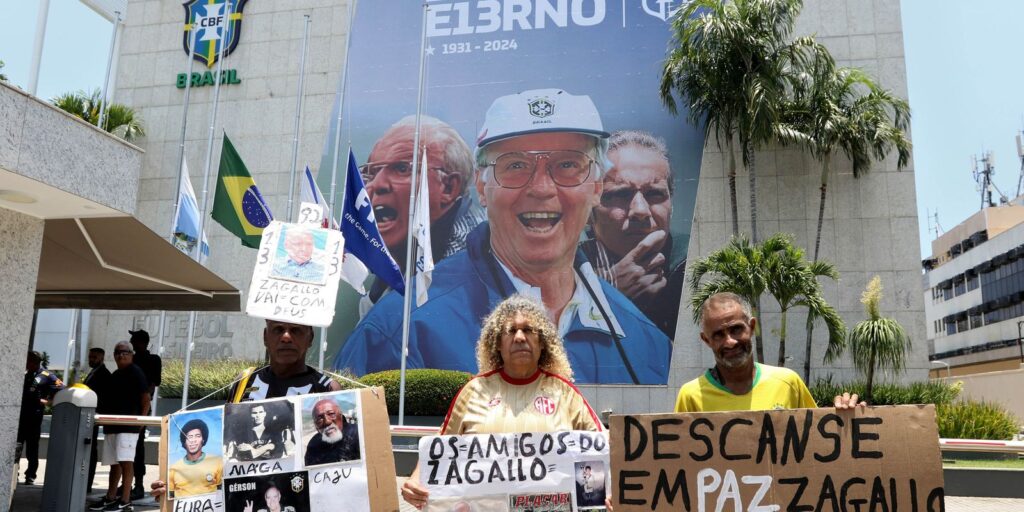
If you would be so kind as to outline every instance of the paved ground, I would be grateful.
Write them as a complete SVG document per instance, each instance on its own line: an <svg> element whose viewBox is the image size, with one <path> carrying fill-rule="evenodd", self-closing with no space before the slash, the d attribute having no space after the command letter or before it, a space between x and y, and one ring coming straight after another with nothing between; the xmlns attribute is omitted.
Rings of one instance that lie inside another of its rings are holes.
<svg viewBox="0 0 1024 512"><path fill-rule="evenodd" d="M945 512L1024 512L1024 499L988 498L946 497ZM39 477L34 485L29 486L19 483L15 492L11 512L27 512L39 510L42 498L43 480L45 473L45 460L40 461ZM96 492L90 495L90 499L101 497L107 484L109 474L106 466L98 466L94 484ZM135 502L135 512L158 511L159 507L151 497ZM152 480L157 478L157 466L147 466L147 473L145 483L147 487ZM416 512L416 509L410 506L399 498L401 512ZM18 472L20 477L26 466L23 459ZM404 482L405 478L399 478L398 485Z"/></svg>

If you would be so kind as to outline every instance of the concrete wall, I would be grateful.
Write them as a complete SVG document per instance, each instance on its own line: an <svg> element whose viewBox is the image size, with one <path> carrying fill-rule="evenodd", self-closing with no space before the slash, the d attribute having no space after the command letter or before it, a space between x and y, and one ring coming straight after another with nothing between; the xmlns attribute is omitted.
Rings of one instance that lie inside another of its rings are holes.
<svg viewBox="0 0 1024 512"><path fill-rule="evenodd" d="M7 334L0 339L0 352L4 353L3 362L0 366L0 388L8 391L0 395L0 504L9 504L11 497L11 488L4 483L11 481L12 473L17 466L14 460L22 386L31 325L40 251L43 237L43 220L0 207L0 237L4 242L0 247L0 268L4 269L3 276L0 280L5 291L4 305L0 310L0 329Z"/></svg>
<svg viewBox="0 0 1024 512"><path fill-rule="evenodd" d="M944 381L963 382L961 397L965 399L998 403L1014 415L1024 426L1024 398L1021 394L1021 390L1024 389L1024 366L1017 369L976 374L955 376L950 378L943 378Z"/></svg>
<svg viewBox="0 0 1024 512"><path fill-rule="evenodd" d="M338 0L296 0L287 2L256 1L245 4L238 48L224 59L223 69L234 69L241 83L221 86L209 183L207 212L212 206L222 135L226 131L277 218L285 218L304 14L311 15L298 171L308 164L315 169L319 164L332 104L343 65L348 3ZM114 100L134 107L142 118L148 135L139 143L147 149L140 178L137 217L159 234L169 234L174 206L178 151L184 92L175 85L176 75L188 71L187 54L182 50L184 13L181 3L152 0L129 0ZM195 359L262 358L264 353L260 335L264 321L241 314L199 313ZM203 203L205 165L214 87L192 87L186 134L186 160L198 202ZM209 219L206 227L212 252L207 266L239 289L247 291L256 251L241 246L237 238ZM128 328L146 327L153 335L155 345L160 313L151 311L95 312L89 339L92 344L110 348L116 340L128 338ZM188 324L188 312L168 312L163 356L183 358ZM197 61L192 72L209 71Z"/></svg>

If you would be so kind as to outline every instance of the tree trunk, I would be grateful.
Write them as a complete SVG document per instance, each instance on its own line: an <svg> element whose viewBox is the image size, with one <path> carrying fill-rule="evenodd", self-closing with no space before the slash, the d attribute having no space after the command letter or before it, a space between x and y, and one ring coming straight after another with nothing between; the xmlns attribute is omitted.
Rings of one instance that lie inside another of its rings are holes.
<svg viewBox="0 0 1024 512"><path fill-rule="evenodd" d="M809 311L806 324L807 340L805 349L804 378L805 383L810 383L810 369L812 353L812 340L814 321L814 317Z"/></svg>
<svg viewBox="0 0 1024 512"><path fill-rule="evenodd" d="M821 178L820 195L814 253L814 262L818 262L821 238L826 197L830 167L830 157L826 154L822 160L822 169Z"/></svg>
<svg viewBox="0 0 1024 512"><path fill-rule="evenodd" d="M751 306L753 315L758 321L755 330L755 354L757 362L763 363L765 359L763 344L762 327L763 322L760 313L760 297L755 297L752 302Z"/></svg>
<svg viewBox="0 0 1024 512"><path fill-rule="evenodd" d="M818 261L823 222L823 218L830 170L830 156L826 154L822 160L822 169L821 178L820 195L814 253L814 262ZM812 348L814 325L814 317L808 312L806 333L807 331L805 360L804 367L804 378L805 382L809 382L810 372L810 365L812 354Z"/></svg>
<svg viewBox="0 0 1024 512"><path fill-rule="evenodd" d="M730 198L730 203L732 218L732 233L734 237L739 236L739 225L736 182L736 173L737 169L734 146L731 140L728 142L729 160L729 170L728 179Z"/></svg>
<svg viewBox="0 0 1024 512"><path fill-rule="evenodd" d="M758 242L757 219L757 196L756 192L755 151L751 145L748 143L743 146L747 154L750 200L751 228L751 239L754 243Z"/></svg>
<svg viewBox="0 0 1024 512"><path fill-rule="evenodd" d="M782 308L781 312L780 321L779 341L778 343L779 347L778 358L778 366L783 367L785 366L785 351L786 337L787 315L787 308Z"/></svg>
<svg viewBox="0 0 1024 512"><path fill-rule="evenodd" d="M871 353L867 375L867 379L865 391L865 397L862 399L870 405L873 403L873 398L872 394L873 386L873 379L875 371L875 363L876 357L875 349L871 348Z"/></svg>

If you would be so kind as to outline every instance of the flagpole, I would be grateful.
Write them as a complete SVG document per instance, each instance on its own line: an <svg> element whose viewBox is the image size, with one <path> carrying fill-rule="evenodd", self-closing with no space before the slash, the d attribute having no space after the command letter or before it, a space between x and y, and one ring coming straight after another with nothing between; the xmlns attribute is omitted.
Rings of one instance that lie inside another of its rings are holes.
<svg viewBox="0 0 1024 512"><path fill-rule="evenodd" d="M426 22L429 5L424 2L422 21L419 76L418 82L414 140L413 147L413 160L409 204L409 211L405 273L405 290L403 301L402 344L400 378L399 415L399 425L404 425L406 370L407 355L409 339L409 328L411 309L411 294L413 267L413 233L417 176L419 170L419 161L417 157L419 145L425 70L426 50Z"/></svg>
<svg viewBox="0 0 1024 512"><path fill-rule="evenodd" d="M287 221L292 221L293 206L297 167L303 99L304 93L305 65L307 54L309 36L309 32L311 20L308 14L304 16L304 34L300 54L300 62L298 88L296 104L295 124L293 133L292 154L292 162L290 176L287 216L286 217Z"/></svg>
<svg viewBox="0 0 1024 512"><path fill-rule="evenodd" d="M213 146L222 73L224 55L227 44L234 4L230 0L225 3L224 23L219 40L219 50L213 96L213 101L209 127L203 179L202 204L200 212L200 227L194 257L197 262L201 262L202 247L202 236L205 231L208 201L208 185L212 161ZM188 340L186 347L183 388L182 393L182 410L187 406L190 377L190 367L192 350L194 345L194 336L197 313L193 310L190 314L188 334Z"/></svg>
<svg viewBox="0 0 1024 512"><path fill-rule="evenodd" d="M104 126L107 119L106 105L112 64L114 56L114 51L118 37L118 27L121 21L120 11L115 11L115 18L112 31L104 82L102 93L100 100L100 111L97 126L102 130L106 131Z"/></svg>
<svg viewBox="0 0 1024 512"><path fill-rule="evenodd" d="M333 143L333 153L332 158L330 192L328 201L330 222L334 221L337 187L337 176L344 102L347 92L349 59L348 52L350 46L352 27L354 23L354 10L355 0L349 0L348 9L349 26L346 35L345 42L346 56L341 79L341 93L338 99L338 111L336 121L336 131ZM319 352L319 369L323 371L325 354L327 347L327 328L321 328L321 334Z"/></svg>
<svg viewBox="0 0 1024 512"><path fill-rule="evenodd" d="M171 220L168 239L173 246L177 218L180 212L181 204L181 186L183 179L182 174L184 170L183 164L185 152L185 142L188 110L190 103L191 80L193 69L197 31L197 24L192 23L189 31L190 43L187 55L187 77L185 85L183 106L182 111L177 164L177 182L174 193L176 205ZM166 311L160 311L158 334L157 338L156 355L162 356L166 317ZM152 410L156 411L157 396L152 396ZM200 252L202 241L202 233L200 233L197 243L200 244Z"/></svg>

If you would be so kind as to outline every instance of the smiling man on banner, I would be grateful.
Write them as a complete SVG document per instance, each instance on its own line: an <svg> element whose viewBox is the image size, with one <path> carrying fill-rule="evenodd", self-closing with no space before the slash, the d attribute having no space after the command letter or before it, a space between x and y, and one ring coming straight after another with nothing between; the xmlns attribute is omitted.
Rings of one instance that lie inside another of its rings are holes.
<svg viewBox="0 0 1024 512"><path fill-rule="evenodd" d="M604 129L599 112L589 96L570 94L560 89L540 89L498 97L487 111L477 144L476 190L489 218L467 236L467 248L441 261L433 270L432 298L411 312L407 367L478 371L472 349L473 339L479 331L481 318L505 298L517 293L540 299L557 326L580 383L666 384L672 342L619 291L598 277L577 244L592 209L600 200L609 134ZM335 368L348 368L357 375L399 367L401 359L402 299L395 294L386 295L355 328L336 359Z"/></svg>

